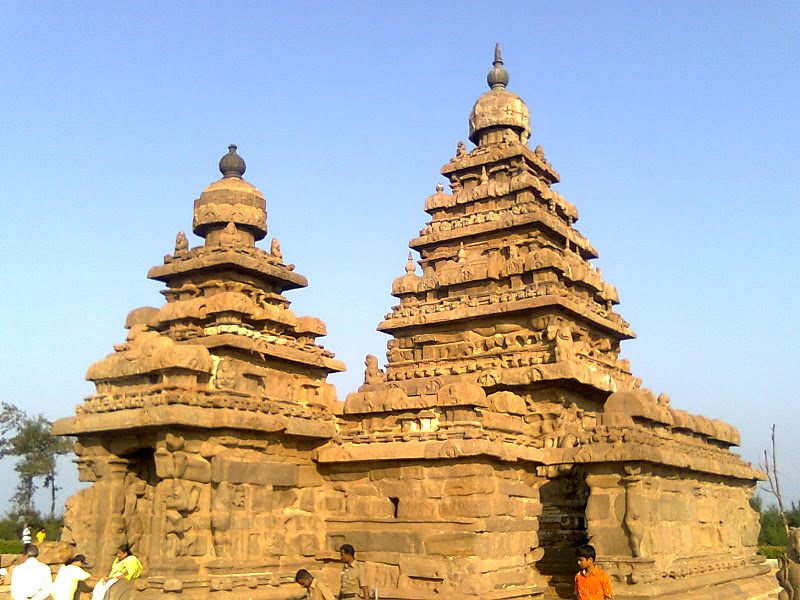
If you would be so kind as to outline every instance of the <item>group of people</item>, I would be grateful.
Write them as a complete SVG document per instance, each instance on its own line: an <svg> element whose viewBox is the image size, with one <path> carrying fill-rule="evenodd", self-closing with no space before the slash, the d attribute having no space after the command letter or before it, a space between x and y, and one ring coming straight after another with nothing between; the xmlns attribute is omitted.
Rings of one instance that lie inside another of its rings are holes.
<svg viewBox="0 0 800 600"><path fill-rule="evenodd" d="M301 569L296 573L295 580L298 584L305 588L307 600L321 600L352 599L369 600L369 590L363 564L355 559L355 548L349 544L343 544L339 550L343 566L341 574L341 582L339 595L335 596L328 586L323 582L317 579L307 570Z"/></svg>
<svg viewBox="0 0 800 600"><path fill-rule="evenodd" d="M124 581L131 581L142 573L142 564L132 553L129 544L120 545L108 576L103 578L93 576L85 570L86 558L80 554L68 559L58 572L54 582L48 565L38 561L39 548L31 543L25 549L26 560L11 572L11 600L73 600L80 581L93 589L92 600L108 600L112 586ZM306 590L306 600L345 600L352 599L369 600L369 589L363 564L355 559L355 548L349 544L343 544L339 550L342 564L340 592L336 596L324 582L317 579L306 569L297 570L295 581ZM579 572L575 575L575 599L580 600L608 600L614 597L609 575L595 565L596 551L591 545L582 545L576 551Z"/></svg>
<svg viewBox="0 0 800 600"><path fill-rule="evenodd" d="M85 570L86 562L85 555L79 554L70 558L59 569L53 581L49 565L38 561L39 547L30 543L24 548L25 561L11 571L11 600L44 600L48 598L55 600L73 600L80 581L84 583L89 589L93 589L92 600L104 600L111 591L113 586L125 581L129 581L139 576L142 571L141 562L132 554L130 546L125 544L119 547L109 575L103 578L93 576Z"/></svg>
<svg viewBox="0 0 800 600"><path fill-rule="evenodd" d="M24 547L32 543L32 539L31 530L26 521L23 525L23 531L22 529L21 539ZM46 533L45 529L40 527L36 532L35 536L37 545L43 543L46 539Z"/></svg>
<svg viewBox="0 0 800 600"><path fill-rule="evenodd" d="M306 600L337 600L351 599L369 600L369 590L362 563L355 560L355 551L352 545L345 544L340 547L340 554L343 565L340 592L336 597L328 586L314 577L309 571L302 569L297 572L294 580L306 590ZM576 600L608 600L614 597L609 575L595 565L596 552L593 546L587 544L579 547L576 552L579 571L576 575L574 591Z"/></svg>

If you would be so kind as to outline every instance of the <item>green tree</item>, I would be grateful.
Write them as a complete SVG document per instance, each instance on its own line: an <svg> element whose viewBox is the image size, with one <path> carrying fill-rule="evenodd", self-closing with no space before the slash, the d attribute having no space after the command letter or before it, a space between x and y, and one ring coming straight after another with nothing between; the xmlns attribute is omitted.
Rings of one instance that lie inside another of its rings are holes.
<svg viewBox="0 0 800 600"><path fill-rule="evenodd" d="M16 406L3 402L0 411L0 458L10 456L19 458L14 468L18 475L19 481L12 499L15 512L27 514L37 514L33 501L33 495L36 490L36 480L41 478L44 487L50 489L51 495L50 515L54 517L57 487L56 480L57 457L72 452L72 441L67 438L53 436L51 432L53 423L40 414L34 417L28 415Z"/></svg>

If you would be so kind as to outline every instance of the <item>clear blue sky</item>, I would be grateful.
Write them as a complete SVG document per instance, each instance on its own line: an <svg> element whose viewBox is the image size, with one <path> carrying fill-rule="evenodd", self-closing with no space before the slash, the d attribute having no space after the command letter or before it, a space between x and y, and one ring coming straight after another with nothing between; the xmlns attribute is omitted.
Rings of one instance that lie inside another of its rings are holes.
<svg viewBox="0 0 800 600"><path fill-rule="evenodd" d="M800 5L795 2L380 2L373 3L161 2L114 3L4 2L0 8L0 148L0 202L3 214L0 373L3 399L55 418L67 416L92 388L84 379L87 367L124 339L123 319L131 308L162 303L161 285L144 277L172 249L177 230L191 231L192 201L218 176L217 162L232 141L249 165L245 177L267 197L270 234L280 238L284 257L309 279L310 287L289 293L296 313L318 316L328 324L326 344L351 370L333 378L341 400L361 382L364 354L384 355L386 338L374 329L392 304L390 281L404 271L408 242L424 224L423 200L443 180L438 172L467 134L467 114L485 87L494 44L500 41L512 89L528 103L532 122L532 145L540 144L564 181L556 188L581 211L577 226L598 249L603 276L620 290L620 311L640 337L622 347L645 386L671 395L673 406L726 420L741 429L743 457L756 463L777 421L783 483L790 498L800 499L800 447L797 443L798 278ZM0 488L0 513L13 485L6 477Z"/></svg>

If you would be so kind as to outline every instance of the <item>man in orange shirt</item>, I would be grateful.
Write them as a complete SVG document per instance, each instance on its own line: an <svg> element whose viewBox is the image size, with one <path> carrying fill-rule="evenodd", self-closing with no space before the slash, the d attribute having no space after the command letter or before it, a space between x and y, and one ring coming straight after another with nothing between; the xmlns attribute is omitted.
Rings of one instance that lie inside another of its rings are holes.
<svg viewBox="0 0 800 600"><path fill-rule="evenodd" d="M613 593L609 576L603 571L595 566L596 552L594 548L590 545L582 545L577 550L577 563L580 570L575 577L575 597L579 600L603 600L613 598Z"/></svg>

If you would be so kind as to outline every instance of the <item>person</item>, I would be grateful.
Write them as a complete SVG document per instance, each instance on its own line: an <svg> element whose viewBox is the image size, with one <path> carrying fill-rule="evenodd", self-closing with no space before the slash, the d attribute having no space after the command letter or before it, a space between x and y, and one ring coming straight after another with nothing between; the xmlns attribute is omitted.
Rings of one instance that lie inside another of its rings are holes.
<svg viewBox="0 0 800 600"><path fill-rule="evenodd" d="M11 573L11 596L13 600L44 600L50 596L52 585L52 579L49 566L38 561L39 550L36 545L28 544L24 552L26 559L23 563L15 567Z"/></svg>
<svg viewBox="0 0 800 600"><path fill-rule="evenodd" d="M8 573L7 569L5 568L0 568L0 585L4 585L5 583L5 578L7 577Z"/></svg>
<svg viewBox="0 0 800 600"><path fill-rule="evenodd" d="M349 544L343 544L340 548L340 556L343 563L344 563L341 575L341 585L339 595L340 599L363 597L363 600L368 600L368 595L369 591L363 566L361 562L355 560L355 550L353 546Z"/></svg>
<svg viewBox="0 0 800 600"><path fill-rule="evenodd" d="M41 545L45 540L46 538L46 533L44 529L45 528L39 528L39 529L35 535L37 545Z"/></svg>
<svg viewBox="0 0 800 600"><path fill-rule="evenodd" d="M587 544L579 547L576 552L579 571L575 577L575 597L579 600L603 600L613 598L613 592L609 575L595 565L596 552L593 546Z"/></svg>
<svg viewBox="0 0 800 600"><path fill-rule="evenodd" d="M79 582L83 581L91 587L99 581L98 577L91 576L88 572L84 570L86 559L84 555L80 554L70 558L60 567L53 584L51 595L53 600L73 600Z"/></svg>
<svg viewBox="0 0 800 600"><path fill-rule="evenodd" d="M133 555L129 544L124 544L119 547L108 577L101 579L95 587L92 596L92 600L103 600L109 588L122 580L129 581L138 577L142 572L143 568L141 562Z"/></svg>
<svg viewBox="0 0 800 600"><path fill-rule="evenodd" d="M21 540L24 547L32 543L31 533L29 528L27 522L24 522L22 531L21 536Z"/></svg>
<svg viewBox="0 0 800 600"><path fill-rule="evenodd" d="M300 585L306 589L306 600L335 600L335 596L327 585L313 577L310 572L304 569L299 569L295 577L295 581Z"/></svg>

